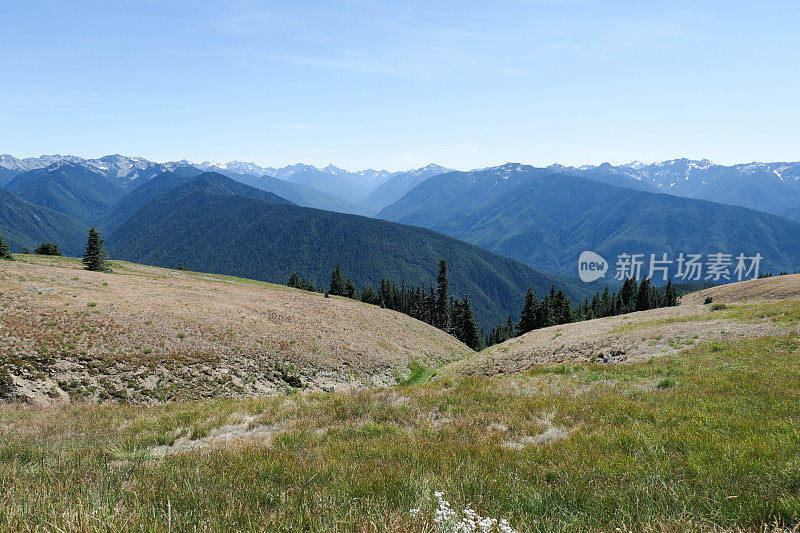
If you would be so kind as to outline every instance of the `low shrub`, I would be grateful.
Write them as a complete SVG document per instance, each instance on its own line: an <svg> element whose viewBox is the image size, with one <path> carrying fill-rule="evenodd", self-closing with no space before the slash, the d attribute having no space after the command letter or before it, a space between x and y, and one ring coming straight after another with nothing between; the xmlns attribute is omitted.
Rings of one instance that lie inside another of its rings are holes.
<svg viewBox="0 0 800 533"><path fill-rule="evenodd" d="M46 242L41 244L35 249L34 253L38 255L61 256L63 255L59 248L55 243L50 242Z"/></svg>

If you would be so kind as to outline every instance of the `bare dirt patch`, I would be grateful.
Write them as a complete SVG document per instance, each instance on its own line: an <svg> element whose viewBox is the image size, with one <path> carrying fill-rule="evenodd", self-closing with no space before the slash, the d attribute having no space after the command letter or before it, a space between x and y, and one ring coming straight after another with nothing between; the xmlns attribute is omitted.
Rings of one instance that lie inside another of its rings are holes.
<svg viewBox="0 0 800 533"><path fill-rule="evenodd" d="M503 441L502 444L505 448L520 450L528 446L545 446L569 438L571 430L553 423L554 416L551 412L539 418L539 422L543 427L542 431L535 435L522 435L515 438Z"/></svg>
<svg viewBox="0 0 800 533"><path fill-rule="evenodd" d="M280 425L273 425L253 424L255 417L251 416L245 416L237 423L229 424L213 429L209 435L193 439L187 435L183 435L175 440L173 444L153 447L148 450L151 456L155 458L162 458L168 455L172 455L214 446L226 446L236 444L251 444L268 445L276 434L280 433L282 429Z"/></svg>

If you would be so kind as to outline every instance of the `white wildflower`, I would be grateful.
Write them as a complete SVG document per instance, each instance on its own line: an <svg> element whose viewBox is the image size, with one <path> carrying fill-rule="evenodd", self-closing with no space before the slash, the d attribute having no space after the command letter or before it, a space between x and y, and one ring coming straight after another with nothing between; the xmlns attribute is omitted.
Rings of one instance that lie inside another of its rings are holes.
<svg viewBox="0 0 800 533"><path fill-rule="evenodd" d="M457 514L451 507L450 503L444 499L444 493L437 490L434 494L439 504L434 513L434 521L437 531L444 533L516 533L506 518L501 520L489 517L483 517L471 508L464 509L462 518L458 521ZM415 508L410 511L412 518L418 517L420 513L420 508Z"/></svg>

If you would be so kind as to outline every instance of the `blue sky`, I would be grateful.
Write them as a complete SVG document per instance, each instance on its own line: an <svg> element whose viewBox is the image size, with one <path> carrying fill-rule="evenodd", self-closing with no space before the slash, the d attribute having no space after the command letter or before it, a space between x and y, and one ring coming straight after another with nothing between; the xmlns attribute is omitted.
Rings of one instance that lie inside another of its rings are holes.
<svg viewBox="0 0 800 533"><path fill-rule="evenodd" d="M662 160L682 156L725 162L800 160L800 2L546 1L261 2L251 1L0 1L0 153L25 156L64 152L89 157L115 152L158 160L243 160L272 165L300 162L322 165L331 162L345 168L408 168L436 162L463 170L511 161L541 165Z"/></svg>

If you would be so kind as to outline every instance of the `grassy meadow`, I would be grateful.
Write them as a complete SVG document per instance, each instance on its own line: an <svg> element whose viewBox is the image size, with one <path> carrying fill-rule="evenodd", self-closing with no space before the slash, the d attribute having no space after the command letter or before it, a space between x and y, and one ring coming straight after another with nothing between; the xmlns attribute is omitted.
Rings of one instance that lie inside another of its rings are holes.
<svg viewBox="0 0 800 533"><path fill-rule="evenodd" d="M417 368L403 386L349 394L294 394L279 398L206 401L145 406L80 404L47 408L4 404L0 408L0 530L18 531L434 531L434 492L439 490L459 513L467 506L484 515L507 519L517 531L607 531L758 530L765 526L792 528L800 519L800 339L792 336L697 344L676 355L633 365L551 366L525 374L490 378L430 377L431 373ZM418 517L408 511L420 507Z"/></svg>

